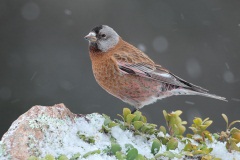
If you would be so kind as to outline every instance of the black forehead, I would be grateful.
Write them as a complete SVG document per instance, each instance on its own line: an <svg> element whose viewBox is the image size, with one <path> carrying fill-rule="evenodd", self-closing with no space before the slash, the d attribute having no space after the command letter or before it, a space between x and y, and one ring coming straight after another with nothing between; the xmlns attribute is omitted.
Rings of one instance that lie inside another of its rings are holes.
<svg viewBox="0 0 240 160"><path fill-rule="evenodd" d="M91 30L94 31L97 35L99 32L103 27L104 26L100 25L95 27Z"/></svg>

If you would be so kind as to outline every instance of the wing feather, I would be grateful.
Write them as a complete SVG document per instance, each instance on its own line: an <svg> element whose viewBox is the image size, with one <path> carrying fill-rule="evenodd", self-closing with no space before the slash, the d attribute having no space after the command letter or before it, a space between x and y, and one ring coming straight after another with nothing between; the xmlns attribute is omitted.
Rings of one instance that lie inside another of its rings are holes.
<svg viewBox="0 0 240 160"><path fill-rule="evenodd" d="M207 90L201 87L195 85L184 80L173 74L164 68L158 65L152 66L144 63L128 64L130 63L117 62L119 69L123 71L128 74L136 75L152 79L160 82L174 85L190 89L195 91L202 92L206 92Z"/></svg>
<svg viewBox="0 0 240 160"><path fill-rule="evenodd" d="M148 78L164 83L186 88L191 90L200 92L204 93L208 91L208 90L188 82L175 75L166 69L161 66L156 64L145 54L141 51L137 49L133 46L127 43L124 43L117 53L113 54L112 58L116 63L116 64L120 70L121 71L125 74L128 74L140 76ZM131 50L132 52L130 53L127 51Z"/></svg>

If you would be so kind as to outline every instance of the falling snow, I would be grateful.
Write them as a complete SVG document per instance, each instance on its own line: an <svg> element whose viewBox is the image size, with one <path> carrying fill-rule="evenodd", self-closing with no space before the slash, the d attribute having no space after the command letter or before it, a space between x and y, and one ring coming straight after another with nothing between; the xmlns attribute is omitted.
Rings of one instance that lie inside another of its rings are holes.
<svg viewBox="0 0 240 160"><path fill-rule="evenodd" d="M37 74L37 72L35 71L30 79L31 82L35 77Z"/></svg>
<svg viewBox="0 0 240 160"><path fill-rule="evenodd" d="M141 44L138 44L137 48L144 52L146 52L146 46L144 44L140 43Z"/></svg>
<svg viewBox="0 0 240 160"><path fill-rule="evenodd" d="M231 98L232 101L240 102L240 98Z"/></svg>
<svg viewBox="0 0 240 160"><path fill-rule="evenodd" d="M156 37L153 42L153 47L156 51L161 53L162 52L166 51L167 50L169 45L167 39L165 37L161 36L160 37Z"/></svg>
<svg viewBox="0 0 240 160"><path fill-rule="evenodd" d="M234 75L231 71L227 70L228 71L225 71L223 75L223 80L224 78L225 82L230 83L236 82L235 81Z"/></svg>
<svg viewBox="0 0 240 160"><path fill-rule="evenodd" d="M189 101L185 101L186 104L194 105L196 103Z"/></svg>
<svg viewBox="0 0 240 160"><path fill-rule="evenodd" d="M72 15L72 11L68 9L65 9L64 12L66 15Z"/></svg>
<svg viewBox="0 0 240 160"><path fill-rule="evenodd" d="M189 76L193 78L197 78L201 76L202 71L201 67L199 63L195 58L190 58L192 59L188 59L186 63L186 69Z"/></svg>
<svg viewBox="0 0 240 160"><path fill-rule="evenodd" d="M229 65L226 61L225 64L225 65L228 70L230 69Z"/></svg>
<svg viewBox="0 0 240 160"><path fill-rule="evenodd" d="M61 88L63 88L65 90L70 90L74 88L73 84L69 81L67 80L61 80L59 83Z"/></svg>
<svg viewBox="0 0 240 160"><path fill-rule="evenodd" d="M40 13L40 9L38 5L36 3L30 2L28 3L26 3L22 8L22 12L21 12L24 19L29 20L34 20L38 18Z"/></svg>

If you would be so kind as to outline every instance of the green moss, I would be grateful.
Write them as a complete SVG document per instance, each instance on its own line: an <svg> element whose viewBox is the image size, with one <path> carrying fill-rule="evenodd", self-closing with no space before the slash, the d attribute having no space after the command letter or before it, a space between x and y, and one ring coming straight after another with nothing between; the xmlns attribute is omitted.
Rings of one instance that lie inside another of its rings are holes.
<svg viewBox="0 0 240 160"><path fill-rule="evenodd" d="M88 152L82 156L84 157L82 158L87 158L88 156L96 154L100 154L102 152L99 150L95 150L93 151Z"/></svg>
<svg viewBox="0 0 240 160"><path fill-rule="evenodd" d="M88 143L90 143L94 144L95 142L94 137L92 136L87 136L83 134L81 134L78 130L77 135L78 137L84 141Z"/></svg>

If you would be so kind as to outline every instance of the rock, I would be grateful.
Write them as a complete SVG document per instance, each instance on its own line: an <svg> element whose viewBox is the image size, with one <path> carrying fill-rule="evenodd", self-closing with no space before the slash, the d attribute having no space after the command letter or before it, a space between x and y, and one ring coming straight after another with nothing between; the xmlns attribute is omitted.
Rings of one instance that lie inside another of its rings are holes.
<svg viewBox="0 0 240 160"><path fill-rule="evenodd" d="M177 147L172 148L168 151L169 146L168 145L173 137L169 137L169 135L157 130L157 125L148 123L147 122L146 118L140 116L135 119L132 116L129 109L124 109L129 111L125 121L117 120L111 120L109 116L102 114L94 113L83 115L73 114L62 104L52 106L35 106L18 118L11 126L9 130L5 133L0 142L0 160L32 160L41 159L46 160L53 159L57 160L64 159L107 160L126 159L130 157L141 159L154 159L158 157L158 159L170 159L174 158L181 159L197 159L201 158L210 159L221 157L221 159L240 159L240 153L238 150L238 144L234 146L237 150L231 150L231 154L226 148L226 142L221 142L216 139L212 142L208 140L204 146L195 139L184 137L180 139L174 137L175 142L178 144ZM154 140L159 139L159 138L168 144L158 144L157 152L153 152L152 148L156 147ZM142 123L142 128L140 129L138 125L140 119ZM133 125L129 126L127 121L131 122ZM190 156L198 151L198 155ZM188 152L185 151L186 145L187 147ZM142 113L138 111L138 116Z"/></svg>
<svg viewBox="0 0 240 160"><path fill-rule="evenodd" d="M57 104L53 106L34 106L29 110L18 118L18 119L14 121L9 129L3 136L1 140L4 149L4 153L3 153L5 157L10 157L10 159L15 160L25 160L32 155L36 155L37 153L35 149L33 148L38 148L39 143L43 138L44 134L43 133L46 128L47 130L48 124L43 125L42 122L37 122L39 121L39 117L45 118L46 121L50 118L62 120L67 119L74 121L74 119L77 115L72 113L68 108L66 108L64 104ZM0 156L1 154L1 145L0 147ZM37 143L32 143L33 141Z"/></svg>

